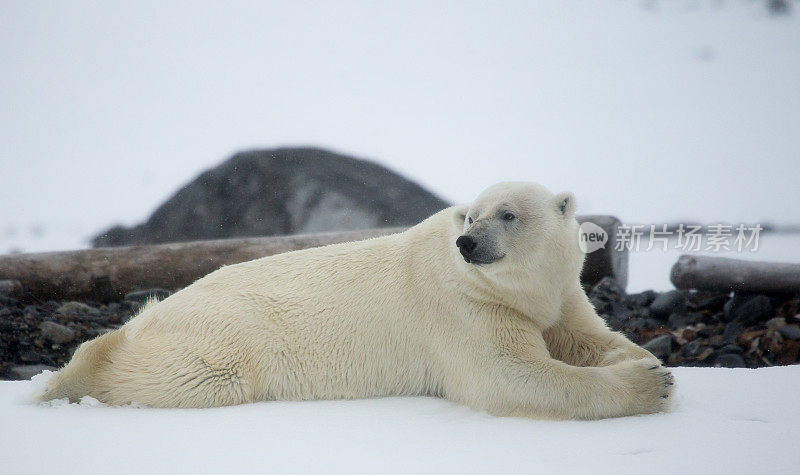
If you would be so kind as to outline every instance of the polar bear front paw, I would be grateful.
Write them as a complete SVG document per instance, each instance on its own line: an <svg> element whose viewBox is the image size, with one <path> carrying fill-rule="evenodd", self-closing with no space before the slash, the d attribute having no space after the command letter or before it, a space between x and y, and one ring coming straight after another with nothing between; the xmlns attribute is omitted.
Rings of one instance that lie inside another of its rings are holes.
<svg viewBox="0 0 800 475"><path fill-rule="evenodd" d="M628 360L651 359L656 364L661 364L661 362L658 358L648 351L638 346L632 345L629 347L624 347L614 348L605 352L602 356L600 366L608 366Z"/></svg>
<svg viewBox="0 0 800 475"><path fill-rule="evenodd" d="M634 414L664 412L669 410L671 406L674 387L674 378L669 370L661 365L658 361L652 358L644 358L642 359L622 362L615 365L615 372L622 379L624 395L629 402L629 413Z"/></svg>

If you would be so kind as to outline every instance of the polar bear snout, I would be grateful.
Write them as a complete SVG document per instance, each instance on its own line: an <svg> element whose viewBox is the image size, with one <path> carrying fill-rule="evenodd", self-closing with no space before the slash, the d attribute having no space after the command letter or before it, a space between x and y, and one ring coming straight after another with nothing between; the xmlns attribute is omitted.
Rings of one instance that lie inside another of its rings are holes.
<svg viewBox="0 0 800 475"><path fill-rule="evenodd" d="M477 242L470 236L466 235L461 235L456 241L456 246L459 248L461 255L468 259L477 246Z"/></svg>
<svg viewBox="0 0 800 475"><path fill-rule="evenodd" d="M463 235L456 239L456 244L462 256L467 263L480 264L489 264L498 260L504 256L496 252L495 248L496 246L485 243L481 243L474 237L470 235Z"/></svg>

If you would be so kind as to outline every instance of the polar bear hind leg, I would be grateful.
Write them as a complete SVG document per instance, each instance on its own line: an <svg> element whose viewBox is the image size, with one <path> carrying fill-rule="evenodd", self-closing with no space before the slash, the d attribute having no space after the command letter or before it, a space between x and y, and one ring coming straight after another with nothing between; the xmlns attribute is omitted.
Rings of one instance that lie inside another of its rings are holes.
<svg viewBox="0 0 800 475"><path fill-rule="evenodd" d="M124 330L115 330L82 345L69 364L56 374L39 400L67 398L74 403L88 395L108 404L115 405L138 403L154 407L210 407L240 404L253 401L251 386L246 375L245 364L223 356L225 351L203 351L199 348L179 348L171 338L163 338L132 342L125 337Z"/></svg>
<svg viewBox="0 0 800 475"><path fill-rule="evenodd" d="M115 351L118 347L123 334L119 329L104 334L90 341L85 342L78 347L69 363L54 375L47 384L46 388L38 397L40 401L46 401L65 398L72 402L78 402L82 397L90 394L97 383L97 375L100 370L109 363L109 354Z"/></svg>

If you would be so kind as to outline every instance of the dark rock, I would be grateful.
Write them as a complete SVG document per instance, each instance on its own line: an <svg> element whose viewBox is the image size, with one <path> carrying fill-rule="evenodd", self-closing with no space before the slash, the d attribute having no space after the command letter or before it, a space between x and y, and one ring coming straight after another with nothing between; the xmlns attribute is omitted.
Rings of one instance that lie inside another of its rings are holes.
<svg viewBox="0 0 800 475"><path fill-rule="evenodd" d="M783 365L793 364L798 361L798 355L800 355L800 342L792 340L786 340L781 347L776 358L776 363Z"/></svg>
<svg viewBox="0 0 800 475"><path fill-rule="evenodd" d="M742 354L743 352L742 348L740 346L733 344L728 344L724 346L718 351L722 354L734 353L737 354Z"/></svg>
<svg viewBox="0 0 800 475"><path fill-rule="evenodd" d="M681 350L681 354L686 357L696 357L702 354L708 347L704 345L699 341L695 340L687 343L683 346Z"/></svg>
<svg viewBox="0 0 800 475"><path fill-rule="evenodd" d="M624 303L632 308L649 307L656 298L658 294L652 290L648 290L641 293L627 295L624 300Z"/></svg>
<svg viewBox="0 0 800 475"><path fill-rule="evenodd" d="M672 290L658 295L649 307L651 314L655 317L661 319L666 319L671 313L682 313L685 307L686 299L685 295L680 290Z"/></svg>
<svg viewBox="0 0 800 475"><path fill-rule="evenodd" d="M64 344L74 340L76 336L76 332L72 329L63 325L54 322L46 321L41 323L40 327L42 336L53 343L60 344Z"/></svg>
<svg viewBox="0 0 800 475"><path fill-rule="evenodd" d="M618 302L607 302L603 307L605 311L602 316L607 322L611 328L617 331L621 330L634 315L626 306Z"/></svg>
<svg viewBox="0 0 800 475"><path fill-rule="evenodd" d="M714 363L714 367L737 368L743 368L747 367L746 363L741 355L733 353L727 353L725 354L720 354L715 358Z"/></svg>
<svg viewBox="0 0 800 475"><path fill-rule="evenodd" d="M131 302L146 303L149 299L154 299L159 301L165 299L172 294L167 290L159 288L152 288L154 289L137 290L125 294L125 300Z"/></svg>
<svg viewBox="0 0 800 475"><path fill-rule="evenodd" d="M30 318L37 318L41 315L40 314L37 308L33 305L28 305L24 307L23 311L23 315Z"/></svg>
<svg viewBox="0 0 800 475"><path fill-rule="evenodd" d="M99 276L92 276L91 281L92 293L95 297L103 302L109 302L119 300L121 296L120 292L116 290L109 275L101 275Z"/></svg>
<svg viewBox="0 0 800 475"><path fill-rule="evenodd" d="M43 361L43 357L32 350L26 350L19 353L19 359L24 362L38 363Z"/></svg>
<svg viewBox="0 0 800 475"><path fill-rule="evenodd" d="M672 335L665 334L656 337L641 346L663 361L666 361L672 351Z"/></svg>
<svg viewBox="0 0 800 475"><path fill-rule="evenodd" d="M743 331L744 329L742 325L738 320L735 320L730 322L726 325L723 333L723 337L726 342L730 343L735 342L738 337Z"/></svg>
<svg viewBox="0 0 800 475"><path fill-rule="evenodd" d="M724 330L724 327L713 326L704 325L697 329L698 335L703 338L708 338L715 335L715 334L720 333Z"/></svg>
<svg viewBox="0 0 800 475"><path fill-rule="evenodd" d="M693 330L688 328L684 328L686 329L683 329L681 333L680 333L683 339L687 341L692 341L696 340L698 336L696 332Z"/></svg>
<svg viewBox="0 0 800 475"><path fill-rule="evenodd" d="M719 295L711 297L699 301L694 306L695 309L699 311L707 310L710 311L718 311L722 309L728 297L727 295Z"/></svg>
<svg viewBox="0 0 800 475"><path fill-rule="evenodd" d="M141 303L133 301L124 301L119 303L121 311L128 313L133 313L137 311L141 307Z"/></svg>
<svg viewBox="0 0 800 475"><path fill-rule="evenodd" d="M697 323L702 319L701 315L694 313L678 314L680 313L672 313L668 319L668 324L671 329L677 329L685 327Z"/></svg>
<svg viewBox="0 0 800 475"><path fill-rule="evenodd" d="M795 317L800 309L800 297L795 297L783 302L783 303L778 306L777 314L784 317L788 319Z"/></svg>
<svg viewBox="0 0 800 475"><path fill-rule="evenodd" d="M0 306L10 307L14 307L18 306L19 302L16 298L5 296L0 294Z"/></svg>
<svg viewBox="0 0 800 475"><path fill-rule="evenodd" d="M661 323L651 318L644 318L640 317L638 318L633 318L628 322L627 327L632 330L639 331L646 331L651 330L660 325Z"/></svg>
<svg viewBox="0 0 800 475"><path fill-rule="evenodd" d="M713 335L708 338L707 343L710 345L714 347L720 347L724 346L725 342L724 337L721 335Z"/></svg>
<svg viewBox="0 0 800 475"><path fill-rule="evenodd" d="M786 325L786 320L782 317L776 317L768 320L764 323L768 331L775 330Z"/></svg>
<svg viewBox="0 0 800 475"><path fill-rule="evenodd" d="M604 314L609 315L613 313L613 308L612 303L595 297L590 297L590 302L595 309L598 314Z"/></svg>
<svg viewBox="0 0 800 475"><path fill-rule="evenodd" d="M716 353L712 348L708 347L704 347L703 351L696 357L696 361L701 362L714 361L716 357Z"/></svg>
<svg viewBox="0 0 800 475"><path fill-rule="evenodd" d="M96 309L84 303L75 301L70 301L60 305L55 312L63 315L99 315L99 311Z"/></svg>
<svg viewBox="0 0 800 475"><path fill-rule="evenodd" d="M23 288L20 282L17 280L3 279L5 280L0 280L0 295L12 298L17 299L22 296L23 292Z"/></svg>
<svg viewBox="0 0 800 475"><path fill-rule="evenodd" d="M739 321L745 326L749 326L768 319L773 316L773 309L769 297L759 294L738 293L734 295L724 306L724 312L726 321Z"/></svg>
<svg viewBox="0 0 800 475"><path fill-rule="evenodd" d="M613 315L617 315L625 317L626 319L630 317L633 313L627 306L622 303L618 301L613 301L615 302L611 302L611 312Z"/></svg>
<svg viewBox="0 0 800 475"><path fill-rule="evenodd" d="M619 301L624 297L625 293L621 286L617 282L613 277L604 277L595 285L590 294L590 298L592 298L607 301Z"/></svg>
<svg viewBox="0 0 800 475"><path fill-rule="evenodd" d="M673 313L668 317L667 322L668 326L673 330L687 326L689 323L686 315L678 313Z"/></svg>
<svg viewBox="0 0 800 475"><path fill-rule="evenodd" d="M778 16L789 15L791 12L791 4L789 0L769 0L766 4L769 14L774 16Z"/></svg>
<svg viewBox="0 0 800 475"><path fill-rule="evenodd" d="M55 371L57 368L47 365L36 364L34 365L15 365L10 368L7 375L9 380L29 380L33 377L46 370L51 371Z"/></svg>
<svg viewBox="0 0 800 475"><path fill-rule="evenodd" d="M240 237L311 233L413 225L446 207L448 203L401 176L377 164L314 148L284 148L272 150L258 150L239 153L215 168L206 171L158 208L146 222L133 228L115 227L93 239L94 247Z"/></svg>
<svg viewBox="0 0 800 475"><path fill-rule="evenodd" d="M722 322L726 322L725 317L723 312L718 312L713 314L710 318L711 321Z"/></svg>
<svg viewBox="0 0 800 475"><path fill-rule="evenodd" d="M794 340L800 340L800 327L793 325L788 325L786 326L782 326L777 329L778 333L785 339Z"/></svg>
<svg viewBox="0 0 800 475"><path fill-rule="evenodd" d="M627 317L620 315L603 315L609 327L614 331L620 331L624 329L626 325L627 321Z"/></svg>
<svg viewBox="0 0 800 475"><path fill-rule="evenodd" d="M636 317L647 318L652 318L648 307L642 307L644 308L640 308L632 310L632 315Z"/></svg>

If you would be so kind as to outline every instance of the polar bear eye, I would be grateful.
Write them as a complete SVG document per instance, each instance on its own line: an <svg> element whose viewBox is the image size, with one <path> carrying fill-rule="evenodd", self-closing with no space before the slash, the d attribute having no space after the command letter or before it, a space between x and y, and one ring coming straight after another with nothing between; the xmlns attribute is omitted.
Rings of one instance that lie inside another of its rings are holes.
<svg viewBox="0 0 800 475"><path fill-rule="evenodd" d="M503 215L503 219L507 221L510 221L515 219L515 215L510 212L507 212Z"/></svg>
<svg viewBox="0 0 800 475"><path fill-rule="evenodd" d="M472 224L473 223L473 219L470 217L468 217L468 224Z"/></svg>

